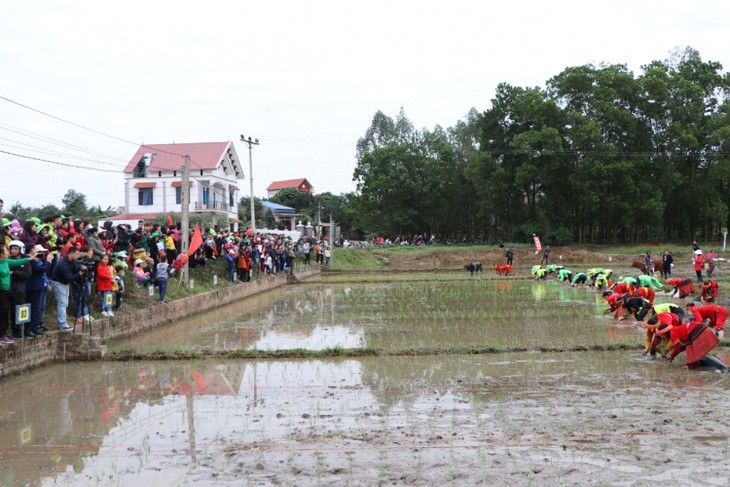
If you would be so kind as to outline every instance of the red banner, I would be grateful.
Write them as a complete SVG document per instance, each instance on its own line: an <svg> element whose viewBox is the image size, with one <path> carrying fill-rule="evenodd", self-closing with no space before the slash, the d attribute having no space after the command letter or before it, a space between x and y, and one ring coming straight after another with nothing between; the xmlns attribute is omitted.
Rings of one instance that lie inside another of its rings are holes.
<svg viewBox="0 0 730 487"><path fill-rule="evenodd" d="M201 232L199 224L196 224L190 244L188 251L188 255L193 255L198 248L203 244L202 232Z"/></svg>

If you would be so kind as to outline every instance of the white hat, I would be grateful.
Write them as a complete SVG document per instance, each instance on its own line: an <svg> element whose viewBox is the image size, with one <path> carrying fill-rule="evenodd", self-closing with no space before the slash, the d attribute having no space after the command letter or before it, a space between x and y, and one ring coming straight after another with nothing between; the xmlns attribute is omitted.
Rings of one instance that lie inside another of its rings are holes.
<svg viewBox="0 0 730 487"><path fill-rule="evenodd" d="M48 250L46 248L39 244L36 244L33 248L37 253L40 252L47 252Z"/></svg>
<svg viewBox="0 0 730 487"><path fill-rule="evenodd" d="M11 240L8 245L8 249L14 246L16 246L23 251L24 251L25 247L25 245L22 241L16 240Z"/></svg>
<svg viewBox="0 0 730 487"><path fill-rule="evenodd" d="M694 251L695 255L702 255L702 250L700 249L698 249Z"/></svg>
<svg viewBox="0 0 730 487"><path fill-rule="evenodd" d="M136 266L142 264L144 261L141 259L136 259L134 262L134 266Z"/></svg>
<svg viewBox="0 0 730 487"><path fill-rule="evenodd" d="M126 251L120 251L115 254L116 256L117 257L128 258L128 255Z"/></svg>

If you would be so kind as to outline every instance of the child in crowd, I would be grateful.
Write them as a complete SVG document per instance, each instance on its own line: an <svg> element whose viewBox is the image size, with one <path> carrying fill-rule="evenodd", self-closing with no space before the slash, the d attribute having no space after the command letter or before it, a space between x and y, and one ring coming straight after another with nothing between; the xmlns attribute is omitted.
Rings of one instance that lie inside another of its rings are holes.
<svg viewBox="0 0 730 487"><path fill-rule="evenodd" d="M233 283L236 282L236 259L237 253L235 249L230 249L227 254L226 258L228 273L228 280Z"/></svg>
<svg viewBox="0 0 730 487"><path fill-rule="evenodd" d="M98 264L96 277L97 279L96 283L100 301L101 314L106 317L113 317L112 306L111 304L107 304L106 295L113 290L114 279L112 267L109 264L109 254L105 253Z"/></svg>
<svg viewBox="0 0 730 487"><path fill-rule="evenodd" d="M133 272L135 277L135 281L137 284L144 285L149 281L149 272L147 272L142 268L143 260L139 259L134 261L134 267Z"/></svg>
<svg viewBox="0 0 730 487"><path fill-rule="evenodd" d="M121 265L115 265L115 277L114 277L117 286L115 300L115 304L112 311L120 311L123 302L123 298L125 290L125 285L123 277L122 277L124 269Z"/></svg>
<svg viewBox="0 0 730 487"><path fill-rule="evenodd" d="M156 266L156 281L158 286L159 294L159 303L164 303L165 298L166 294L167 286L168 273L169 265L165 254L160 254L159 261Z"/></svg>

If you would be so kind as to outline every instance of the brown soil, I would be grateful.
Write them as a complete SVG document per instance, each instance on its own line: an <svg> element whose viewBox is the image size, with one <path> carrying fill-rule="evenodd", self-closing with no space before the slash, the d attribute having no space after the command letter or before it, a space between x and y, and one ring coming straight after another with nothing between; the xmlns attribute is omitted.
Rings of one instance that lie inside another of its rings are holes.
<svg viewBox="0 0 730 487"><path fill-rule="evenodd" d="M469 250L457 249L423 253L417 252L381 253L382 258L386 259L387 265L390 269L397 270L454 269L459 269L470 262L481 262L485 271L492 269L494 263L506 264L505 249L492 248L481 250ZM551 250L549 263L553 264L595 265L629 268L634 259L634 256L620 255L612 255L567 247L555 247ZM543 253L537 254L527 249L516 249L513 264L517 268L527 268L539 264Z"/></svg>

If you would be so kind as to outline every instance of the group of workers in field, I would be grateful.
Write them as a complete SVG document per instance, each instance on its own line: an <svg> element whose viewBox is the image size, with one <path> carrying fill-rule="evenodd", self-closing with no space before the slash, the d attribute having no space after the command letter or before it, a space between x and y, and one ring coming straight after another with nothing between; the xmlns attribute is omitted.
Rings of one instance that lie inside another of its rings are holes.
<svg viewBox="0 0 730 487"><path fill-rule="evenodd" d="M536 266L530 270L536 281L555 275L560 282L568 283L572 286L588 286L601 291L608 305L605 314L613 314L614 320L636 319L646 331L644 354L654 357L658 354L670 361L684 351L687 367L715 367L724 372L729 368L716 356L711 353L723 337L728 310L716 302L719 295L719 288L716 281L708 279L702 282L699 301L691 301L682 307L676 303L654 303L658 292L671 292L671 297L692 299L695 292L692 280L680 277L670 278L663 282L649 274L644 274L633 277L621 277L613 282L611 269L595 268L576 273L560 265Z"/></svg>

